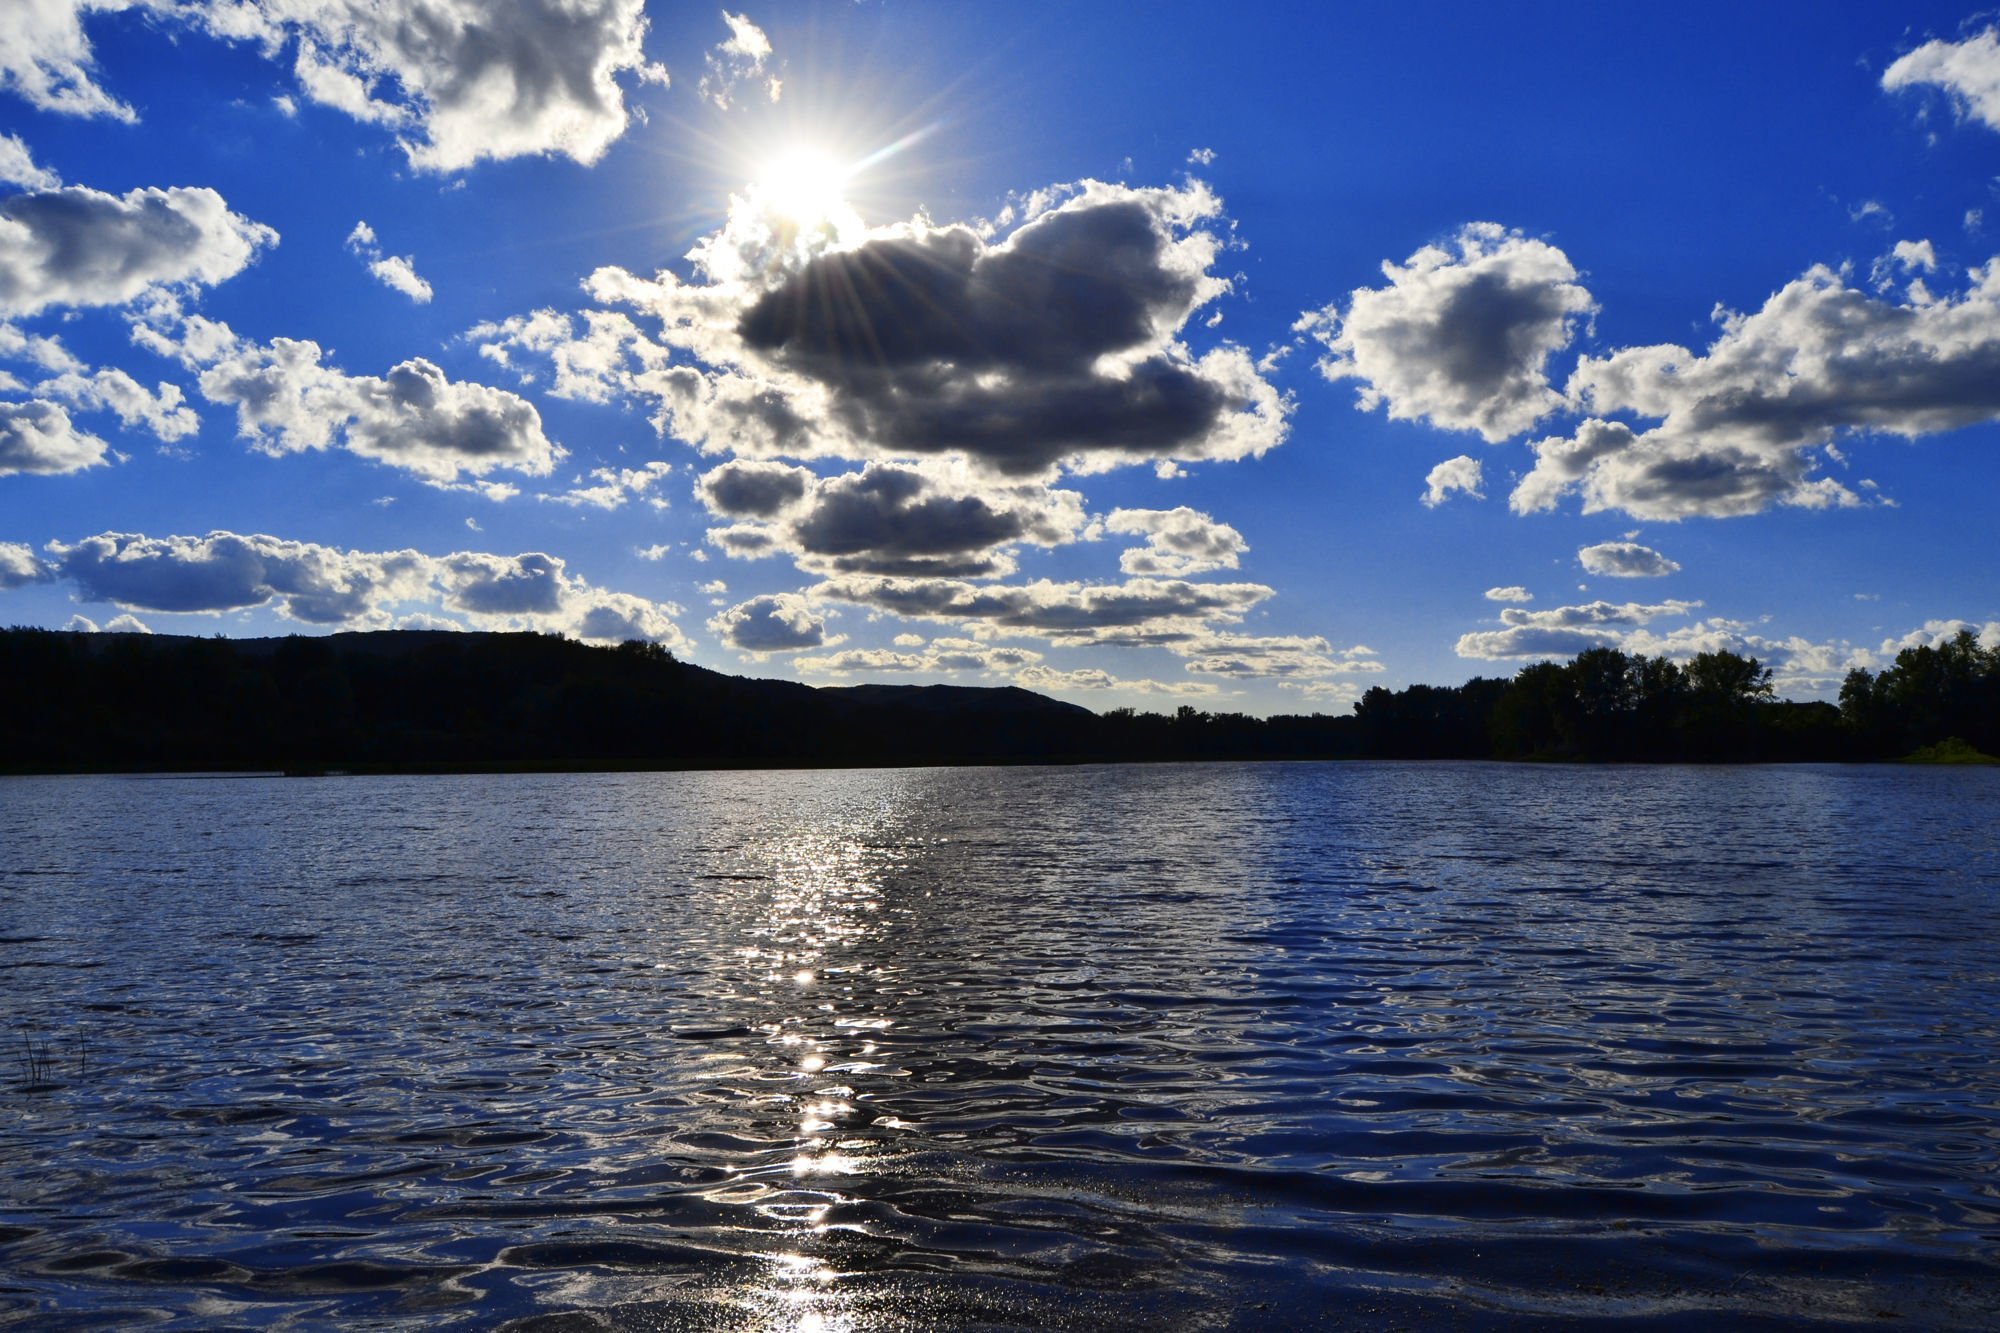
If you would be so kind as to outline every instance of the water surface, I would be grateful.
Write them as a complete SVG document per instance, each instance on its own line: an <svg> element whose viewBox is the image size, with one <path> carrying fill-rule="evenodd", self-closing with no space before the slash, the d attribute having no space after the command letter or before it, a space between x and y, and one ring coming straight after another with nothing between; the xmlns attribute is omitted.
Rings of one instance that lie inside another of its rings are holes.
<svg viewBox="0 0 2000 1333"><path fill-rule="evenodd" d="M0 781L0 1018L0 1235L0 1320L177 1328L316 1326L801 1329L1610 1325L1994 1327L2000 1300L2000 773L1886 768L1614 768L1353 764L286 780L67 778Z"/></svg>

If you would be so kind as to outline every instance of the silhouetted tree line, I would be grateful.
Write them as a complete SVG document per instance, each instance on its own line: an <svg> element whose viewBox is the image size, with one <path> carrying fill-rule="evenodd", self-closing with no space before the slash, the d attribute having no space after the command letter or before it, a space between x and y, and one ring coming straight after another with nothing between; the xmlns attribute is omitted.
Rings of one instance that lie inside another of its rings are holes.
<svg viewBox="0 0 2000 1333"><path fill-rule="evenodd" d="M1953 736L2000 751L2000 656L1966 634L1936 648L1909 649L1879 675L1851 673L1840 705L1773 701L1768 669L1732 653L1705 653L1685 664L1594 648L1565 664L1537 663L1509 678L1366 692L1350 716L1254 717L1182 707L1170 716L1120 709L1101 716L1018 688L871 685L825 688L728 676L686 663L650 643L597 648L550 635L401 632L243 640L0 630L0 768L16 771L259 769L296 770L843 765L1383 757L1745 761L1890 758Z"/></svg>

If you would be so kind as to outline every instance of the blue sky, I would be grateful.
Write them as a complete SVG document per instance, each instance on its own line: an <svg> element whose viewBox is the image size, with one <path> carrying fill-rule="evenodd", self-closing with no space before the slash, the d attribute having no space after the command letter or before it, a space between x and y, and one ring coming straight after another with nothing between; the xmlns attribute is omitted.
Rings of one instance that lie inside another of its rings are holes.
<svg viewBox="0 0 2000 1333"><path fill-rule="evenodd" d="M1827 697L1845 673L1967 624L1999 643L2000 47L1991 15L1954 6L1521 6L767 4L741 11L618 0L18 0L0 30L0 623L236 636L407 626L545 629L603 641L646 636L705 666L812 681L1015 682L1095 707L1338 712L1368 686L1457 681L1602 644L1679 656L1726 647L1772 663L1785 694Z"/></svg>

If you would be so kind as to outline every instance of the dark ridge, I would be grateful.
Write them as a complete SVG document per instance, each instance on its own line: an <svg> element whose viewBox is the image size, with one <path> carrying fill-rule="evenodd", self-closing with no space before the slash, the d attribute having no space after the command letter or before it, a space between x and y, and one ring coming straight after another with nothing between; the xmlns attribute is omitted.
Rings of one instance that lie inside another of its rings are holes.
<svg viewBox="0 0 2000 1333"><path fill-rule="evenodd" d="M1254 717L1182 707L1170 716L1119 709L1102 715L1016 687L876 684L834 687L730 676L678 660L654 644L596 647L550 635L393 631L255 640L15 629L0 631L0 771L427 771L1107 762L1206 759L1438 758L1737 762L1900 758L1949 741L1972 752L2000 753L2000 650L1983 649L1969 632L1936 646L1907 649L1882 673L1850 672L1839 705L1772 700L1769 671L1752 658L1708 652L1684 664L1595 648L1566 663L1535 663L1509 678L1366 692L1351 715Z"/></svg>

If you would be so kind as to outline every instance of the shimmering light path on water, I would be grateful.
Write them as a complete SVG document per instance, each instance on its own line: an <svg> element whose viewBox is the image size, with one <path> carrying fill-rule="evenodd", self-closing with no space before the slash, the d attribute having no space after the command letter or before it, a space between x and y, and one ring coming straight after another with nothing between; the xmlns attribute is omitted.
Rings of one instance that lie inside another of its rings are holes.
<svg viewBox="0 0 2000 1333"><path fill-rule="evenodd" d="M2000 1302L2000 773L1885 768L1607 769L1361 764L322 780L42 779L0 782L0 979L15 1058L0 1079L0 1320L202 1328L285 1324L810 1329L1545 1325L1558 1320L1993 1327Z"/></svg>

